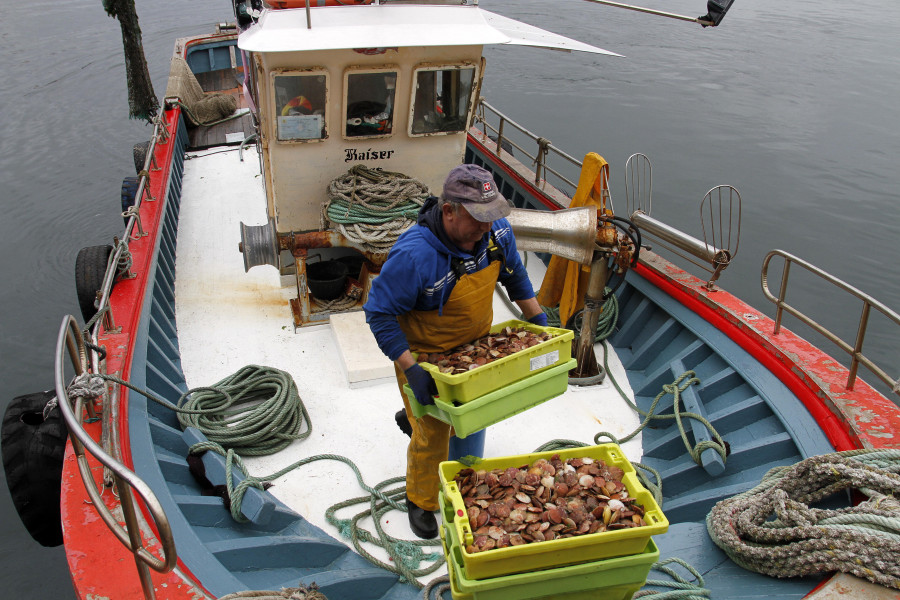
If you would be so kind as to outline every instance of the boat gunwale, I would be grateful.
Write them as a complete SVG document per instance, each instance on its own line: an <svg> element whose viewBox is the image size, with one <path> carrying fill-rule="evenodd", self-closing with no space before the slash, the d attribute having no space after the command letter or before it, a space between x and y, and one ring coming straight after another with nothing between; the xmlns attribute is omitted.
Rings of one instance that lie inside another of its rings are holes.
<svg viewBox="0 0 900 600"><path fill-rule="evenodd" d="M846 369L828 354L784 327L778 335L765 331L764 326L775 325L772 320L724 290L717 290L714 296L705 290L705 283L660 257L660 261L644 259L636 268L637 273L653 282L659 288L721 330L768 368L778 371L777 377L786 383L812 414L836 449L896 447L900 442L887 442L884 431L900 431L900 409L864 381L859 380L853 392L843 389L833 372ZM156 206L141 214L148 237L135 241L131 249L137 278L119 282L110 298L110 307L115 309L120 332L106 332L100 339L109 346L127 340L127 349L111 351L107 361L110 372L120 371L124 379L129 379L140 329L147 326L144 317L149 307L147 293L155 279L165 207L173 168L174 143L155 149L164 159L155 162L163 172L151 185L150 192L158 202L143 202L141 208ZM120 400L120 450L123 461L130 469L134 469L128 423L128 390L122 389ZM179 106L165 108L165 121L171 136L175 136L183 118ZM546 194L508 166L506 173L535 193L534 197L542 201ZM497 158L499 166L507 164L470 133L468 139L488 155ZM75 583L76 565L81 557L73 558L67 543L66 550ZM824 368L813 370L802 367L796 357L811 359L813 364ZM211 37L228 37L234 34L189 38L197 44ZM191 573L178 558L179 570ZM202 585L191 575L192 584L203 590ZM71 462L72 454L69 446L65 463ZM142 515L147 519L146 507L139 503ZM884 424L892 415L894 428Z"/></svg>

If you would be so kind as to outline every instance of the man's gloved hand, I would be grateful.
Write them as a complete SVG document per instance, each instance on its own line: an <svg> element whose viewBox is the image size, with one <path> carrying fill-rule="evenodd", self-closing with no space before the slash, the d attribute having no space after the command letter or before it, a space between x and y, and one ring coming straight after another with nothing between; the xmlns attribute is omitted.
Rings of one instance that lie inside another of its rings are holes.
<svg viewBox="0 0 900 600"><path fill-rule="evenodd" d="M540 312L531 317L526 320L531 323L540 326L545 327L548 325L548 321L546 313Z"/></svg>
<svg viewBox="0 0 900 600"><path fill-rule="evenodd" d="M417 401L422 405L433 405L434 401L433 396L437 394L437 389L433 378L422 366L417 363L404 370L405 375Z"/></svg>

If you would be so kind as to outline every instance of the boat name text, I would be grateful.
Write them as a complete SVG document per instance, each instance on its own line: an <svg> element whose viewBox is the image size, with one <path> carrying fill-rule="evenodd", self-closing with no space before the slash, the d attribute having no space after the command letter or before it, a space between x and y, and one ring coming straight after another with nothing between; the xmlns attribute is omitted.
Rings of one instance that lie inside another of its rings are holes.
<svg viewBox="0 0 900 600"><path fill-rule="evenodd" d="M389 159L395 151L391 150L376 151L371 149L365 150L345 149L345 162L360 160L370 160Z"/></svg>

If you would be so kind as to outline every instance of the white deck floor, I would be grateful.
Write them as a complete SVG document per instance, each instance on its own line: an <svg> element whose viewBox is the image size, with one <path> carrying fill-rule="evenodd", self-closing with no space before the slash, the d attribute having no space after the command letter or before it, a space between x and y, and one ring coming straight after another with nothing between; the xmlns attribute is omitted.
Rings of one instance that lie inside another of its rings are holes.
<svg viewBox="0 0 900 600"><path fill-rule="evenodd" d="M291 373L312 420L313 435L276 455L245 460L252 475L268 475L304 457L329 453L347 456L357 465L369 486L405 473L407 437L396 427L393 414L403 406L394 380L351 386L331 325L323 324L294 331L288 300L297 292L294 286L283 287L276 269L265 265L244 272L242 255L238 250L241 221L251 226L266 223L265 196L255 148L245 148L241 163L237 149L192 158L185 163L177 252L176 312L182 363L188 387L209 386L249 364L271 366ZM570 387L565 394L487 429L485 455L490 457L526 454L551 439L564 438L591 443L597 431L609 431L621 438L635 429L640 421L608 381L590 388ZM350 468L340 462L329 460L308 464L277 480L270 491L282 501L339 540L338 531L325 521L325 510L337 502L364 494ZM413 539L404 514L389 513L385 531L400 538ZM611 372L624 390L631 391L620 363L611 355ZM494 323L514 317L495 294ZM641 459L640 437L622 447L631 461ZM537 289L544 266L535 258L528 263ZM367 327L356 326L356 335L374 345ZM359 510L348 509L338 516L351 517Z"/></svg>

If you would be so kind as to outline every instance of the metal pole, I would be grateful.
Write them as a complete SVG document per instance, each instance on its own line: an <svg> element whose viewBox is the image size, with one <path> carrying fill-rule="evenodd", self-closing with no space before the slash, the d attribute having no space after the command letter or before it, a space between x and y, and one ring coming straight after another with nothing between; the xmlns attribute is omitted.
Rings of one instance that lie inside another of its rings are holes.
<svg viewBox="0 0 900 600"><path fill-rule="evenodd" d="M777 303L775 325L773 333L777 335L780 330L784 307L783 307L786 293L791 262L787 257L784 264L778 301Z"/></svg>
<svg viewBox="0 0 900 600"><path fill-rule="evenodd" d="M596 3L630 10L640 12L691 22L712 24L710 22L697 18L661 11L630 5L613 2L606 0L587 0L587 1Z"/></svg>
<svg viewBox="0 0 900 600"><path fill-rule="evenodd" d="M138 549L144 547L136 514L132 492L128 482L115 475L116 487L119 493L120 503L126 525L126 530L131 544L131 548L144 594L145 600L155 600L155 593L149 567L140 557Z"/></svg>
<svg viewBox="0 0 900 600"><path fill-rule="evenodd" d="M870 314L870 304L864 301L863 309L860 320L858 330L856 341L852 356L847 386L848 390L852 391L854 386L858 370L859 363L862 352L862 348Z"/></svg>
<svg viewBox="0 0 900 600"><path fill-rule="evenodd" d="M601 252L595 252L585 296L585 303L580 334L576 350L577 372L581 377L591 375L593 373L585 373L583 369L591 369L596 363L596 358L593 353L594 339L597 325L602 308L602 302L605 286L608 279L608 266L606 256Z"/></svg>

